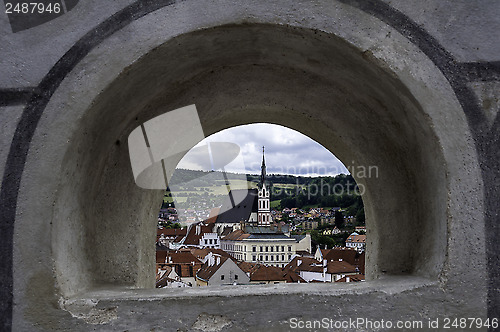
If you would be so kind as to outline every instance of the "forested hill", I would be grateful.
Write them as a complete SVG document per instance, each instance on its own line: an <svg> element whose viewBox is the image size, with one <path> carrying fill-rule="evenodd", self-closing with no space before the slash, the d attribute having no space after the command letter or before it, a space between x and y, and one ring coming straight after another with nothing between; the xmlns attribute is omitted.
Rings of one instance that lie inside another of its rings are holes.
<svg viewBox="0 0 500 332"><path fill-rule="evenodd" d="M288 175L268 174L266 178L271 187L272 193L272 207L282 209L286 207L293 208L323 207L324 208L339 207L345 210L345 215L356 216L359 221L364 221L363 203L357 189L356 183L351 175L341 174L334 176L311 177ZM224 176L221 172L215 171L210 172L181 169L176 169L170 183L171 187L194 196L199 192L204 192L211 196L215 196L226 191L220 189L225 186ZM225 176L232 184L236 184L241 188L247 187L252 188L256 187L260 179L260 174L240 174L227 172Z"/></svg>

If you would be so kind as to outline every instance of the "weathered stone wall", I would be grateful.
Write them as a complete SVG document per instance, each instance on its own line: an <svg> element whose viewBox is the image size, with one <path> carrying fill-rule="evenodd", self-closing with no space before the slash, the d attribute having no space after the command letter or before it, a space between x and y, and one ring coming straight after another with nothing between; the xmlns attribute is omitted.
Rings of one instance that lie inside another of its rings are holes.
<svg viewBox="0 0 500 332"><path fill-rule="evenodd" d="M289 330L290 318L319 319L427 320L448 317L498 317L498 239L500 174L499 57L500 6L498 2L442 1L192 1L80 2L69 12L45 24L13 33L5 14L0 22L2 33L0 91L1 126L0 157L1 188L0 277L2 328L8 331L97 330ZM360 285L288 285L180 290L154 290L153 285L155 217L162 193L138 188L134 183L128 156L127 137L134 128L156 115L190 104L196 104L205 135L236 125L257 122L278 123L300 131L323 144L347 164L379 166L379 178L357 179L369 189L364 197L368 222L367 282Z"/></svg>

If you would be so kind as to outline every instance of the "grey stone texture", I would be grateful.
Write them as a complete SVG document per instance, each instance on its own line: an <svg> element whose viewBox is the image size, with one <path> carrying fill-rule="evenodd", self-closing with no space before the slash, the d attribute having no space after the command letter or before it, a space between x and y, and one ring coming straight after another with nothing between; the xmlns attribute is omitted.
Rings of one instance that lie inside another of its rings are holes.
<svg viewBox="0 0 500 332"><path fill-rule="evenodd" d="M500 73L498 45L499 2L431 1L414 2L369 0L309 1L184 1L122 2L82 1L69 13L40 26L12 34L5 16L1 20L0 68L1 166L1 301L2 329L17 331L159 331L219 330L236 331L288 331L290 318L313 319L427 320L448 317L500 317L498 310L498 253L500 130L498 104ZM163 192L141 189L134 184L126 140L133 129L156 115L195 103L206 136L232 126L256 122L276 123L295 129L318 141L349 166L378 166L378 178L356 178L368 188L364 198L367 218L367 281L361 284L327 285L310 284L157 290L153 288L155 221ZM35 93L27 99L12 92L15 88Z"/></svg>

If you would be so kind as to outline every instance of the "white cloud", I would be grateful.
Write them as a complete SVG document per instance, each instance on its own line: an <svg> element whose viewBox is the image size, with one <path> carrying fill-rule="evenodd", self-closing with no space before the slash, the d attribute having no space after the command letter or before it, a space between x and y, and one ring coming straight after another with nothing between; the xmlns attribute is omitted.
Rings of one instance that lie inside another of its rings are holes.
<svg viewBox="0 0 500 332"><path fill-rule="evenodd" d="M265 153L267 173L286 174L294 174L306 176L325 175L334 175L348 172L342 163L331 153L318 143L306 136L294 130L278 125L259 123L230 128L211 135L200 142L197 146L201 146L209 142L230 142L239 145L240 149L239 159L242 163L233 162L225 167L226 171L241 173L259 173L262 159L262 146L265 146ZM203 169L196 154L188 152L177 168L198 169Z"/></svg>

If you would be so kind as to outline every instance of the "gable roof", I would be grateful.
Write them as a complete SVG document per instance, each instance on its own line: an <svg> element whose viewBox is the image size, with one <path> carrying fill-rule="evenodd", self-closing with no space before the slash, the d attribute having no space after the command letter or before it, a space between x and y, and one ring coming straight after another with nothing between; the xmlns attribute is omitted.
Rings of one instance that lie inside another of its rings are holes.
<svg viewBox="0 0 500 332"><path fill-rule="evenodd" d="M186 245L199 245L200 243L200 239L203 237L204 233L212 233L213 228L213 224L209 224L207 225L200 222L200 223L191 224L189 227L189 230L182 243Z"/></svg>
<svg viewBox="0 0 500 332"><path fill-rule="evenodd" d="M220 209L219 214L217 217L216 223L238 223L242 221L248 221L252 212L257 212L258 190L256 189L240 189L238 190L231 190L229 194L225 199ZM235 206L233 207L230 195L232 196Z"/></svg>
<svg viewBox="0 0 500 332"><path fill-rule="evenodd" d="M175 237L180 235L185 236L187 232L187 228L180 229L176 228L172 228L168 229L169 228L165 228L159 229L158 227L157 232L157 236L160 237L162 233L165 237Z"/></svg>
<svg viewBox="0 0 500 332"><path fill-rule="evenodd" d="M249 234L244 232L243 230L239 229L232 232L224 237L223 240L229 240L233 241L245 239L249 237L251 235Z"/></svg>
<svg viewBox="0 0 500 332"><path fill-rule="evenodd" d="M286 281L286 279L281 268L275 267L273 266L259 265L257 269L253 271L250 275L250 281Z"/></svg>
<svg viewBox="0 0 500 332"><path fill-rule="evenodd" d="M232 256L228 253L222 249L208 248L198 249L200 248L191 248L190 251L195 257L201 260L204 260L205 258L209 253L216 254L221 255L219 256L231 258Z"/></svg>
<svg viewBox="0 0 500 332"><path fill-rule="evenodd" d="M356 267L344 261L331 261L327 263L327 272L333 274L351 273L355 273L357 272Z"/></svg>
<svg viewBox="0 0 500 332"><path fill-rule="evenodd" d="M284 269L285 271L290 270L296 272L302 271L309 272L313 272L322 273L324 268L323 263L316 260L317 259L306 257L300 257L296 256L286 265ZM326 266L327 270L326 272L332 274L353 273L357 273L358 271L356 267L344 261L328 261Z"/></svg>
<svg viewBox="0 0 500 332"><path fill-rule="evenodd" d="M250 273L254 271L258 268L258 264L257 263L253 263L242 261L237 263L241 270L242 270L246 273Z"/></svg>
<svg viewBox="0 0 500 332"><path fill-rule="evenodd" d="M364 275L365 267L365 252L360 253L356 250L352 248L335 248L331 249L320 249L322 254L323 259L330 261L337 261L341 260L346 262L358 268L360 273Z"/></svg>
<svg viewBox="0 0 500 332"><path fill-rule="evenodd" d="M233 231L233 227L229 226L227 226L223 228L223 230L220 235L221 237L226 236L232 232Z"/></svg>
<svg viewBox="0 0 500 332"><path fill-rule="evenodd" d="M366 243L366 235L360 235L356 234L356 236L353 232L346 240L346 242L355 243Z"/></svg>
<svg viewBox="0 0 500 332"><path fill-rule="evenodd" d="M296 272L300 270L301 269L297 269L302 265L320 264L319 263L316 259L315 259L311 257L304 257L296 256L285 266L284 271L290 270Z"/></svg>
<svg viewBox="0 0 500 332"><path fill-rule="evenodd" d="M166 264L203 264L200 260L194 256L193 256L191 252L186 250L174 251L157 251L156 254L157 263Z"/></svg>
<svg viewBox="0 0 500 332"><path fill-rule="evenodd" d="M210 279L229 258L227 257L221 257L220 262L220 264L217 264L209 265L209 262L204 263L200 270L196 273L196 277L205 281L209 281Z"/></svg>
<svg viewBox="0 0 500 332"><path fill-rule="evenodd" d="M296 272L291 270L286 270L288 271L283 271L283 275L287 283L305 283L306 281L301 277Z"/></svg>

